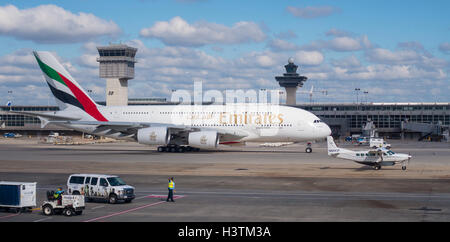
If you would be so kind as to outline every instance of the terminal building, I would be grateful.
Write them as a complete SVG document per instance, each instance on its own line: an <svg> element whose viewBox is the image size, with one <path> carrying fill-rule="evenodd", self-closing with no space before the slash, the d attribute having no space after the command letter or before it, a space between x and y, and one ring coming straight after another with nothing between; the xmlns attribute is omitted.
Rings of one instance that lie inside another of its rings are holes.
<svg viewBox="0 0 450 242"><path fill-rule="evenodd" d="M365 104L345 103L316 103L312 104L302 104L291 106L311 111L331 127L333 136L339 137L348 136L354 134L361 134L365 124L372 122L378 132L378 136L393 139L411 139L418 140L430 137L443 136L447 133L450 125L450 103L369 103ZM58 132L71 131L58 126L50 125L41 130L39 119L22 115L6 113L11 108L3 105L0 109L0 132L21 132L22 135L44 135L51 131ZM149 99L129 99L129 105L150 105L173 104L168 102L163 98L151 98ZM13 106L11 110L18 111L30 111L34 112L55 111L59 110L57 106Z"/></svg>

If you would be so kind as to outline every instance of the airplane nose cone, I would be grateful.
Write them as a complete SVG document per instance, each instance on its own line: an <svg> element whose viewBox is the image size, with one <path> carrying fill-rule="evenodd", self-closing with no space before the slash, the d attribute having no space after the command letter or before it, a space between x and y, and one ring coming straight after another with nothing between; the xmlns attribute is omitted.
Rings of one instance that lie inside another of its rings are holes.
<svg viewBox="0 0 450 242"><path fill-rule="evenodd" d="M325 131L326 135L324 136L331 136L332 131L331 130L329 126L327 124L326 126L326 133Z"/></svg>
<svg viewBox="0 0 450 242"><path fill-rule="evenodd" d="M315 135L317 139L322 139L326 138L326 137L331 135L331 130L328 125L324 124L323 125L323 126L315 128Z"/></svg>

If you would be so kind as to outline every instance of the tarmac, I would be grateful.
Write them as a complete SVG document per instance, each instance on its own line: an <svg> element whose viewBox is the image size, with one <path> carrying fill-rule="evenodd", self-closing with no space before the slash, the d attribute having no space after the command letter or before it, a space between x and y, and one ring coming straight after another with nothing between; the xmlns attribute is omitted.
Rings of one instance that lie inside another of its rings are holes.
<svg viewBox="0 0 450 242"><path fill-rule="evenodd" d="M324 142L313 144L313 153L304 153L305 146L300 144L280 147L260 147L256 144L250 144L246 147L222 147L217 151L206 151L183 153L157 153L156 148L129 142L77 145L63 145L41 144L36 139L0 139L0 180L9 181L37 182L37 207L30 213L15 213L0 211L0 222L142 222L146 221L165 222L215 222L344 221L450 221L450 144L438 143L390 141L393 152L410 153L413 157L406 171L401 171L401 165L386 167L378 170L349 161L336 159L327 155ZM66 217L61 215L45 216L40 210L46 191L66 186L68 176L74 173L94 173L119 175L129 184L136 187L136 199L131 203L109 204L105 202L86 203L86 208L81 216ZM168 177L174 177L176 184L175 203L166 202ZM359 150L368 148L341 142L338 146Z"/></svg>

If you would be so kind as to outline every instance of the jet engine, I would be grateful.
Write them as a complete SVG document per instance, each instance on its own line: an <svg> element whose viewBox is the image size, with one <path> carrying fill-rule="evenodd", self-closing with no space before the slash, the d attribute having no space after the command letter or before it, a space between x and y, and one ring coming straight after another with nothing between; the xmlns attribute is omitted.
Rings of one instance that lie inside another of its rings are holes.
<svg viewBox="0 0 450 242"><path fill-rule="evenodd" d="M147 128L139 129L137 133L137 139L138 143L142 144L153 145L165 145L169 143L170 139L170 135L168 131L167 127L151 127Z"/></svg>
<svg viewBox="0 0 450 242"><path fill-rule="evenodd" d="M200 148L217 148L217 147L219 143L219 136L217 132L215 131L200 131L198 132L193 132L189 133L188 142L189 142L189 146Z"/></svg>

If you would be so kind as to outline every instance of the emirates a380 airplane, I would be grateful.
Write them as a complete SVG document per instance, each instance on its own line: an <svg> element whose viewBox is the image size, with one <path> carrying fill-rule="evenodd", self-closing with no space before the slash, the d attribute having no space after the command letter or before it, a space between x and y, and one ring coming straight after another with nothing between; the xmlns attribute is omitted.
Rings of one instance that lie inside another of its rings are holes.
<svg viewBox="0 0 450 242"><path fill-rule="evenodd" d="M51 53L42 51L33 53L35 57L51 91L61 111L41 113L23 112L14 112L38 117L43 127L50 123L73 129L82 132L119 139L127 139L136 141L142 144L153 145L158 145L158 151L182 152L201 149L216 149L219 144L232 145L241 145L247 142L302 142L326 139L331 133L331 129L315 115L302 109L279 105L246 103L218 105L153 105L131 106L104 106L96 104ZM311 152L312 148L308 147L305 152Z"/></svg>

